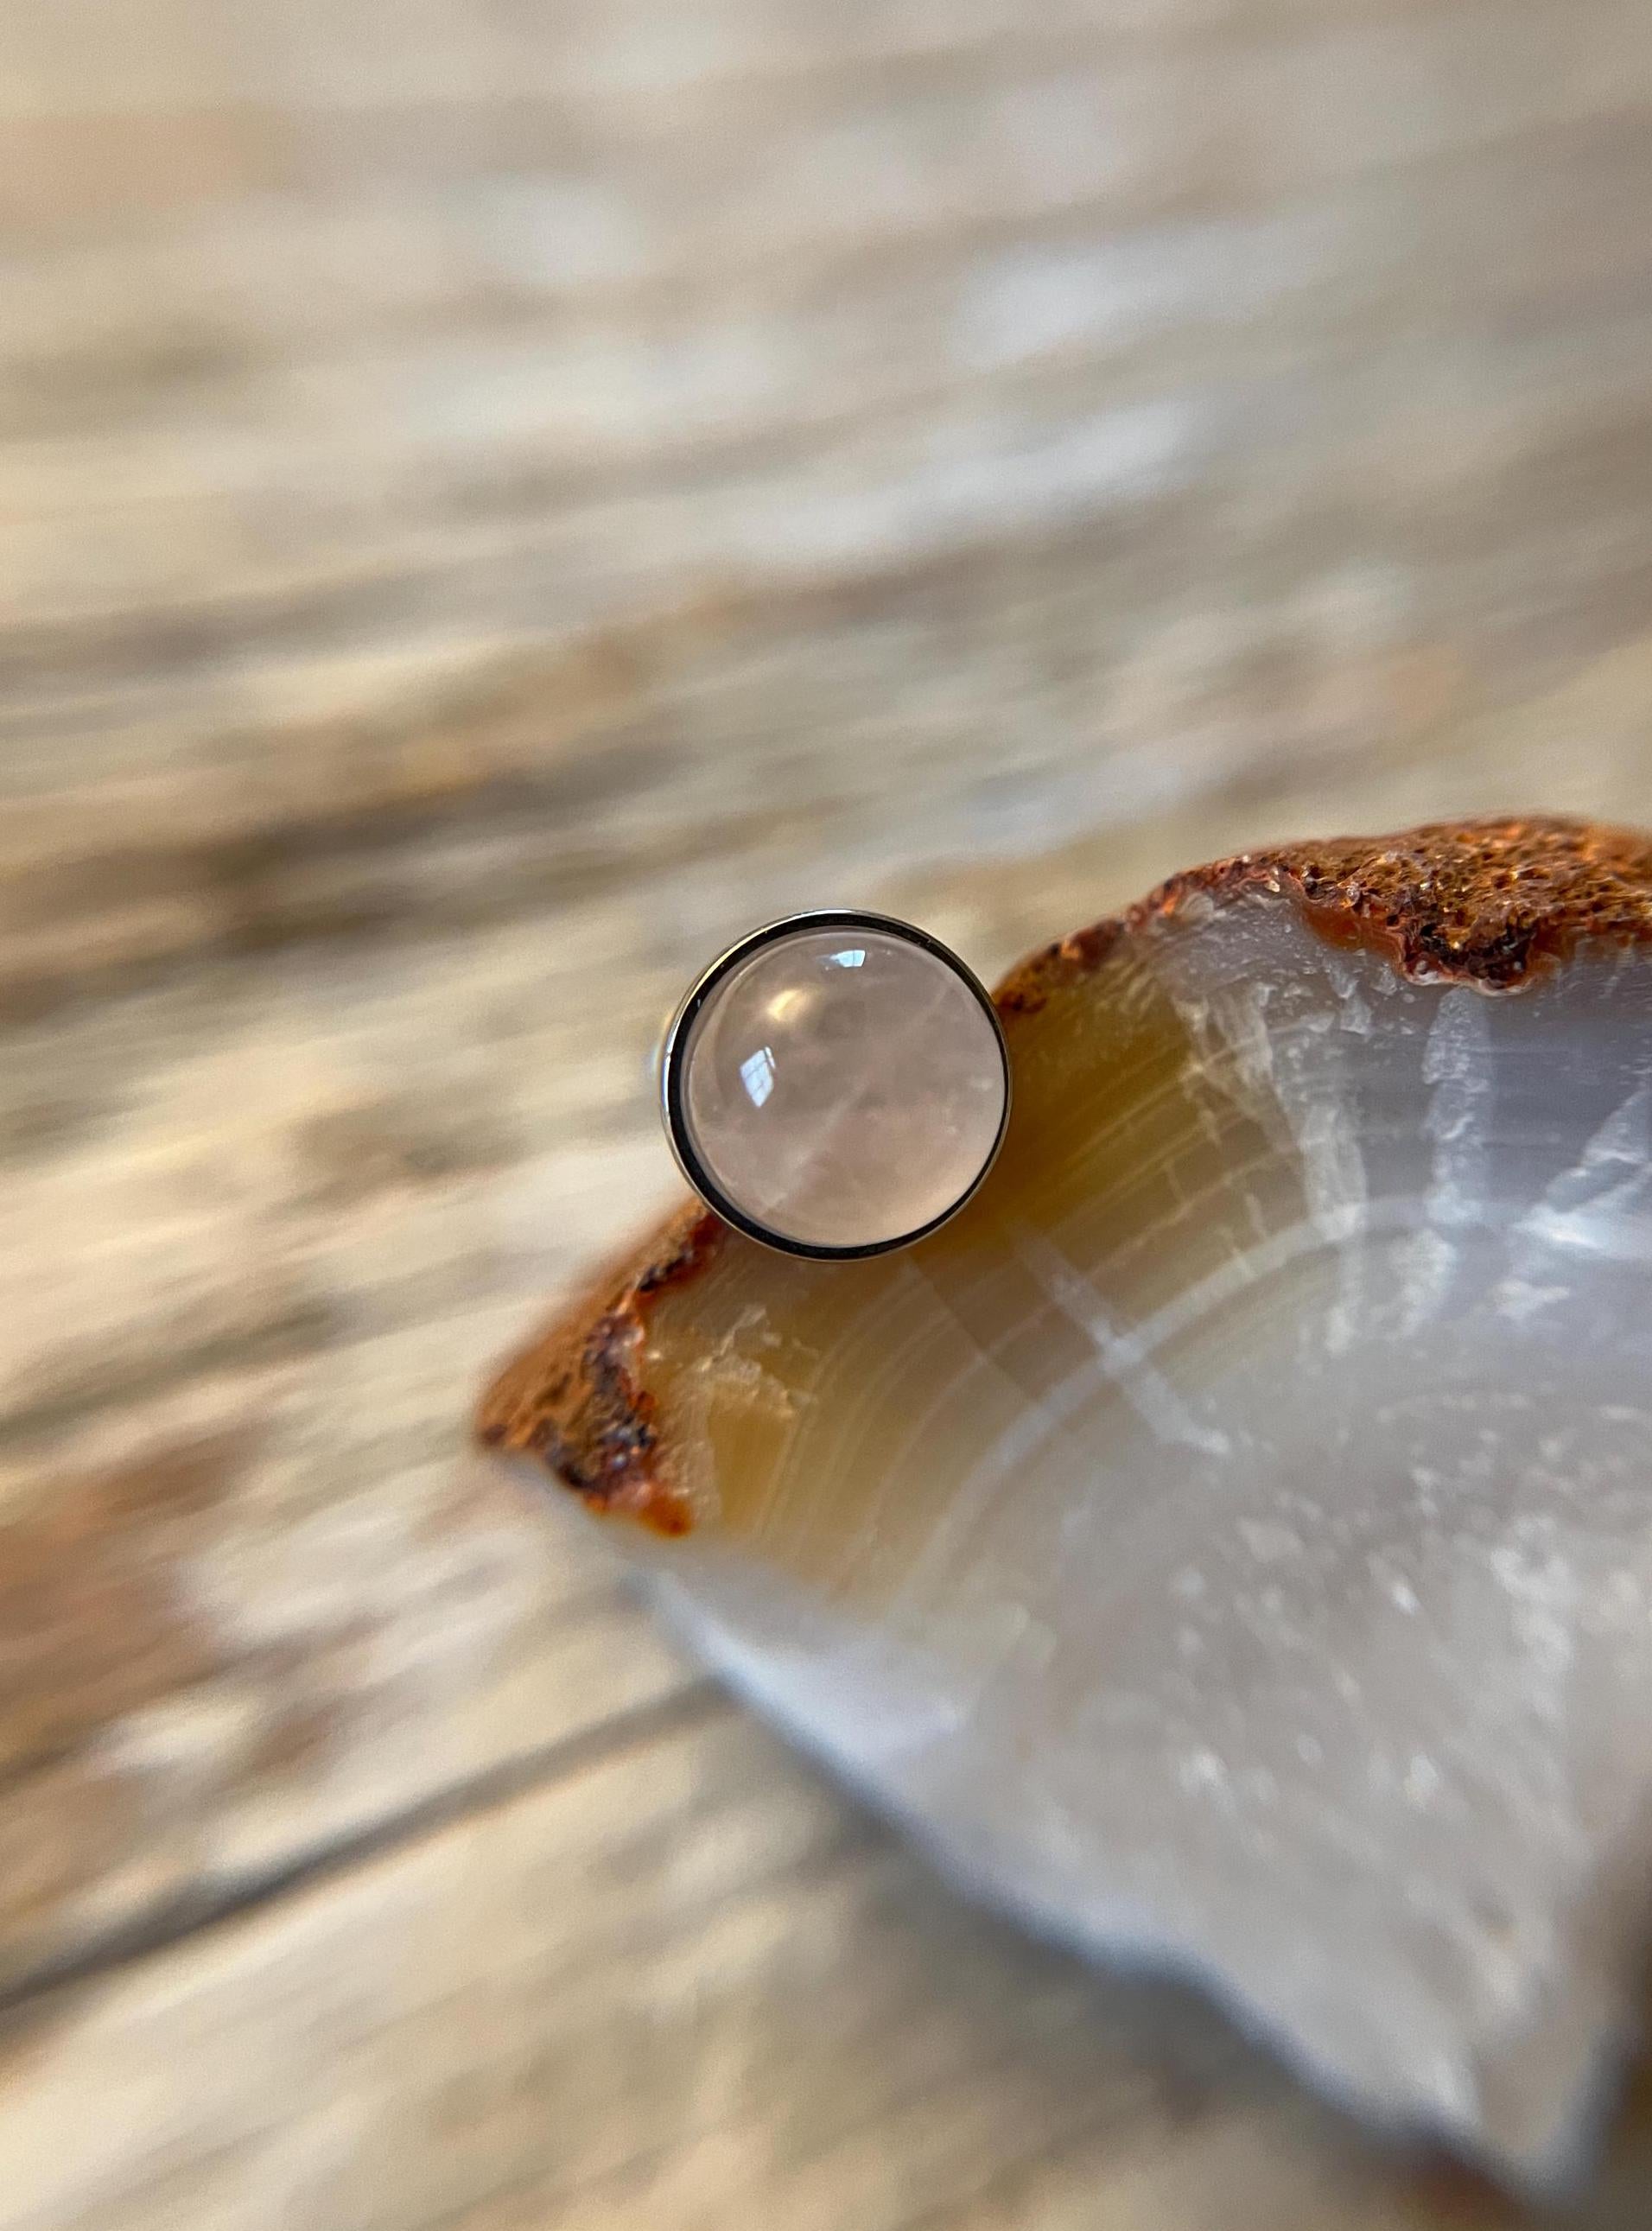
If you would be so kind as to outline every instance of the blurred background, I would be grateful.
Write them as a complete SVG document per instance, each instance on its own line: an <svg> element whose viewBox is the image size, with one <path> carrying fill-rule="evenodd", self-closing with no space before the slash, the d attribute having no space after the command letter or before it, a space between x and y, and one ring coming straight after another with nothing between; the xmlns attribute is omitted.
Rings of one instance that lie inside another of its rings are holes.
<svg viewBox="0 0 1652 2231"><path fill-rule="evenodd" d="M1270 838L1533 805L1652 821L1652 13L1626 0L11 0L0 20L0 2221L31 2231L987 2230L1307 2231L1525 2221L1469 2178L1374 2152L1189 2001L1080 1972L968 1909L674 1656L619 1587L607 1548L457 1454L483 1368L588 1263L673 1196L644 1075L657 1020L694 966L753 921L817 902L878 904L932 926L988 972L1197 859ZM1650 2208L1632 2116L1602 2183L1565 2221L1639 2226Z"/></svg>

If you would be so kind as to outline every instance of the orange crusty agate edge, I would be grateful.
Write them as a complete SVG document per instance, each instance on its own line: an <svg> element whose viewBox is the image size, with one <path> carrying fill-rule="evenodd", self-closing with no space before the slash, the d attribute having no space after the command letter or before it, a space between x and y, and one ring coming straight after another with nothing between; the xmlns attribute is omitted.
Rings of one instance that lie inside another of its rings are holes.
<svg viewBox="0 0 1652 2231"><path fill-rule="evenodd" d="M1094 970L1119 942L1204 896L1222 905L1254 890L1286 896L1315 932L1334 944L1374 950L1412 980L1470 984L1489 993L1514 992L1591 940L1628 944L1652 941L1652 836L1548 817L1433 824L1387 837L1306 842L1246 853L1175 876L1127 912L1074 934L1016 966L994 994L1007 1033L1043 1005L1052 989ZM750 1245L698 1205L679 1213L599 1279L500 1372L485 1393L476 1419L480 1441L503 1452L535 1458L597 1511L626 1513L668 1535L687 1531L690 1514L661 1462L664 1424L632 1367L648 1313L660 1293L700 1277L724 1245Z"/></svg>

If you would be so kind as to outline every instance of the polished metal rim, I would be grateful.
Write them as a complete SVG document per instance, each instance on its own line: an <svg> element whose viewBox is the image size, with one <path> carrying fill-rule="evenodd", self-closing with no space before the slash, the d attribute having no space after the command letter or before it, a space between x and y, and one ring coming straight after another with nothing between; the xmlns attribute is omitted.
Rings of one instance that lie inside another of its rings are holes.
<svg viewBox="0 0 1652 2231"><path fill-rule="evenodd" d="M682 1174L698 1195L723 1221L771 1250L806 1259L849 1261L878 1256L915 1244L948 1222L971 1200L994 1164L1007 1130L1010 1111L1011 1068L1002 1025L991 995L966 963L943 941L910 922L868 909L823 909L800 912L766 924L738 941L716 958L689 986L666 1029L658 1060L660 1106L668 1141ZM797 1241L752 1217L729 1197L695 1149L685 1103L685 1067L695 1020L717 987L736 967L765 947L807 929L874 929L920 947L946 965L969 989L993 1027L1003 1070L1004 1108L991 1149L972 1183L944 1211L919 1227L884 1240L842 1247L829 1247Z"/></svg>

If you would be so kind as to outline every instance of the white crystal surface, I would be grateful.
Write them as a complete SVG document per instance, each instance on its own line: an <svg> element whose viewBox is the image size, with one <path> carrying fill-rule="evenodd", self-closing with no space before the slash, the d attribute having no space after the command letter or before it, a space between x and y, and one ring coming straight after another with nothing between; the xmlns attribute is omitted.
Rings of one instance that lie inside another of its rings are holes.
<svg viewBox="0 0 1652 2231"><path fill-rule="evenodd" d="M712 1528L655 1555L675 1613L751 1696L922 1834L952 1870L1090 1952L1191 1969L1304 2068L1378 2122L1436 2130L1523 2179L1552 2176L1577 2157L1623 2029L1644 1927L1652 1803L1652 963L1599 954L1514 996L1402 981L1385 962L1323 944L1279 901L1144 940L1132 999L1172 1014L1187 1051L1168 1092L1161 1194L1178 1206L1140 1228L1026 1217L989 1181L994 1247L948 1287L913 1258L896 1258L861 1355L835 1356L836 1385L899 1372L902 1328L947 1318L960 1356L930 1419L979 1419L943 1496L913 1535L894 1522L932 1452L913 1416L855 1529L825 1555L810 1525L810 1410L829 1387L792 1401L798 1455L777 1460L774 1516L738 1545Z"/></svg>

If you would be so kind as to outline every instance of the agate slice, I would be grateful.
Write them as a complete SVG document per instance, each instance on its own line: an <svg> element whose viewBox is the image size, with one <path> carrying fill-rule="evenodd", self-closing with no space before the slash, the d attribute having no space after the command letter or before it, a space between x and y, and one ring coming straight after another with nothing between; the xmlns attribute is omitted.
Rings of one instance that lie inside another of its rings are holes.
<svg viewBox="0 0 1652 2231"><path fill-rule="evenodd" d="M858 1264L789 1261L698 1215L684 1217L506 1369L483 1403L483 1439L539 1463L624 1529L675 1619L749 1698L915 1830L955 1875L1091 1954L1191 1971L1304 2070L1378 2123L1442 2135L1518 2180L1543 2182L1578 2160L1629 2026L1652 1848L1652 850L1644 837L1553 822L1496 822L1258 852L1178 878L1126 917L1073 936L1014 972L997 995L1016 1070L1016 1111L998 1165L958 1219L910 1251Z"/></svg>

